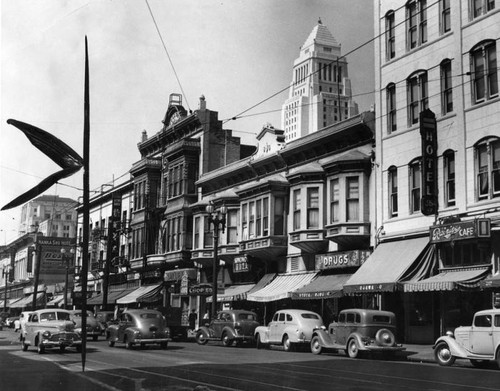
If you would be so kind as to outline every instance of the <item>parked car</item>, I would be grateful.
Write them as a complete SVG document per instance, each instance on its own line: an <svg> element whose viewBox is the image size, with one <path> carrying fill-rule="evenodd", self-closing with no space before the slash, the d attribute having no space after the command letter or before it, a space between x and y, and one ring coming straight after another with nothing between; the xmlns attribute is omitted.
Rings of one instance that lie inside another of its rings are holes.
<svg viewBox="0 0 500 391"><path fill-rule="evenodd" d="M462 326L458 327L452 332L448 332L446 336L439 337L433 346L435 359L440 366L451 366L457 358L469 359L472 364L476 367L484 367L488 365L491 360L495 360L500 368L500 309L491 309L477 312L473 318L472 326Z"/></svg>
<svg viewBox="0 0 500 391"><path fill-rule="evenodd" d="M70 319L70 315L69 311L60 309L44 309L33 312L26 323L26 332L21 337L22 350L25 351L31 346L36 347L40 354L44 353L47 348L59 348L62 352L68 347L74 347L79 353L81 350L81 337L75 330L75 323Z"/></svg>
<svg viewBox="0 0 500 391"><path fill-rule="evenodd" d="M395 336L396 334L396 318L394 313L386 311L363 309L347 309L340 312L338 322L334 322L330 324L327 331L324 327L314 330L311 342L311 351L315 354L321 354L322 350L344 351L349 357L354 358L358 357L361 352L381 352L387 354L392 354L406 349L401 344L397 344Z"/></svg>
<svg viewBox="0 0 500 391"><path fill-rule="evenodd" d="M102 335L102 331L100 326L97 320L91 311L87 311L86 326L86 337L92 337L93 341L97 341L99 335ZM69 310L71 320L75 322L75 329L78 333L82 334L82 310Z"/></svg>
<svg viewBox="0 0 500 391"><path fill-rule="evenodd" d="M100 311L98 312L97 312L95 317L101 329L102 333L104 333L108 326L112 324L117 322L114 318L114 311Z"/></svg>
<svg viewBox="0 0 500 391"><path fill-rule="evenodd" d="M142 309L130 309L121 313L117 324L111 324L106 331L106 336L109 346L114 347L116 342L120 342L124 343L126 348L130 349L138 344L141 348L148 344L159 344L161 348L166 349L170 340L170 330L163 315L159 311Z"/></svg>
<svg viewBox="0 0 500 391"><path fill-rule="evenodd" d="M201 326L196 333L196 340L198 344L203 345L210 341L221 341L225 347L230 346L234 343L238 344L245 342L254 343L254 332L258 325L257 316L254 312L243 310L226 310L218 313L215 319L211 321L208 325Z"/></svg>
<svg viewBox="0 0 500 391"><path fill-rule="evenodd" d="M267 345L282 345L285 351L290 351L298 344L309 344L311 340L314 329L318 329L323 325L323 321L320 315L311 311L295 309L289 309L287 310L281 310L276 312L268 326L260 326L256 328L255 333L256 347L259 349Z"/></svg>
<svg viewBox="0 0 500 391"><path fill-rule="evenodd" d="M19 320L19 316L13 316L6 318L6 319L5 323L7 327L12 328L14 328L15 324L14 322L17 320Z"/></svg>
<svg viewBox="0 0 500 391"><path fill-rule="evenodd" d="M21 333L21 339L26 332L26 324L29 318L29 316L34 312L32 311L24 311L23 313L22 311L19 317L20 321Z"/></svg>

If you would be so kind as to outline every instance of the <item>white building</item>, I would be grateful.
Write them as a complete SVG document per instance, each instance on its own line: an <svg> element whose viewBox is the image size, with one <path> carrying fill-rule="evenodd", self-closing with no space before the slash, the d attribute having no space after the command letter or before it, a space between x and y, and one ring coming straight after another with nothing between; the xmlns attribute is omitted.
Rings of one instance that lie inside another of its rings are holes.
<svg viewBox="0 0 500 391"><path fill-rule="evenodd" d="M292 81L290 85L289 96L282 107L282 122L281 127L285 132L285 141L289 142L330 125L341 121L358 114L358 106L352 99L351 83L348 77L348 66L346 58L341 55L341 45L337 42L328 29L319 20L300 50L299 57L294 61Z"/></svg>

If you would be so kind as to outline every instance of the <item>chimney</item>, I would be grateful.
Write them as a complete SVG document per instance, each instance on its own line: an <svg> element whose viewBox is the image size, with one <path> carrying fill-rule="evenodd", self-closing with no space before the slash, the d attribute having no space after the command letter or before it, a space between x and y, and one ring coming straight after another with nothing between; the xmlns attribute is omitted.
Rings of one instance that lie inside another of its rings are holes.
<svg viewBox="0 0 500 391"><path fill-rule="evenodd" d="M148 131L144 130L142 131L141 142L145 142L148 139L147 132Z"/></svg>
<svg viewBox="0 0 500 391"><path fill-rule="evenodd" d="M201 95L200 97L199 110L206 110L206 103L204 95Z"/></svg>

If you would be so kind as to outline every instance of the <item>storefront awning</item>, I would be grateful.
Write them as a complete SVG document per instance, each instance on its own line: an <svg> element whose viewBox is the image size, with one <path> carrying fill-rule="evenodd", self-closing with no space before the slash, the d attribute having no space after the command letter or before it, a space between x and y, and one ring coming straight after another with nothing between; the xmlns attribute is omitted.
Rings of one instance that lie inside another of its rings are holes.
<svg viewBox="0 0 500 391"><path fill-rule="evenodd" d="M116 300L116 304L129 304L133 303L146 301L147 302L155 301L150 299L159 294L162 288L163 284L155 284L157 285L142 286L137 288L130 293Z"/></svg>
<svg viewBox="0 0 500 391"><path fill-rule="evenodd" d="M322 275L317 277L307 285L293 292L292 293L291 298L295 300L327 299L328 298L340 297L344 294L342 292L343 286L352 276L352 274L339 274L335 275Z"/></svg>
<svg viewBox="0 0 500 391"><path fill-rule="evenodd" d="M217 294L217 302L230 302L240 300L245 300L249 291L256 285L254 284L247 284L243 285L233 285L225 288L224 294ZM211 296L206 299L207 304L212 302L212 298Z"/></svg>
<svg viewBox="0 0 500 391"><path fill-rule="evenodd" d="M499 274L493 275L486 278L481 282L481 286L483 289L492 288L499 288L500 286L500 272Z"/></svg>
<svg viewBox="0 0 500 391"><path fill-rule="evenodd" d="M181 280L184 275L187 275L188 279L197 279L197 269L195 268L185 268L183 269L179 269L169 270L164 272L164 281L177 281Z"/></svg>
<svg viewBox="0 0 500 391"><path fill-rule="evenodd" d="M478 287L480 283L488 274L489 268L478 268L474 269L465 269L445 271L426 279L416 282L403 283L405 293L406 292L442 291L447 291L473 288Z"/></svg>
<svg viewBox="0 0 500 391"><path fill-rule="evenodd" d="M33 302L33 294L30 294L30 295L19 300L14 303L12 303L10 307L13 308L23 308L29 306L31 306ZM45 292L37 292L36 306L40 306L44 304L45 296Z"/></svg>
<svg viewBox="0 0 500 391"><path fill-rule="evenodd" d="M47 306L57 306L62 302L64 301L64 295L55 295L51 300L47 302Z"/></svg>
<svg viewBox="0 0 500 391"><path fill-rule="evenodd" d="M259 290L255 290L247 295L247 301L266 302L276 301L287 298L291 296L292 292L310 283L310 281L318 274L315 272L306 272L308 273L286 274L278 275L266 286Z"/></svg>
<svg viewBox="0 0 500 391"><path fill-rule="evenodd" d="M117 290L109 291L107 300L107 304L115 304L117 299L118 299L127 295L137 289L137 287L132 287L134 288L130 288L121 290ZM103 301L103 294L101 293L89 299L87 302L88 305L101 305Z"/></svg>
<svg viewBox="0 0 500 391"><path fill-rule="evenodd" d="M346 283L343 289L344 293L362 293L395 291L399 281L405 274L415 261L423 252L426 247L429 243L429 237L423 237L391 242L381 243Z"/></svg>

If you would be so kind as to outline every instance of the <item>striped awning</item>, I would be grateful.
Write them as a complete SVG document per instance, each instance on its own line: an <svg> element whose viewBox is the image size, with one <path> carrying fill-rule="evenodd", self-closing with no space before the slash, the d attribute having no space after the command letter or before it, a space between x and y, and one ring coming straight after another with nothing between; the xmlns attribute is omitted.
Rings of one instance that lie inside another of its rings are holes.
<svg viewBox="0 0 500 391"><path fill-rule="evenodd" d="M443 271L436 275L426 279L417 282L405 283L403 284L404 292L442 291L464 290L478 287L483 279L488 275L489 268L478 268L474 269L456 269L447 271Z"/></svg>
<svg viewBox="0 0 500 391"><path fill-rule="evenodd" d="M316 272L308 272L304 273L284 274L278 276L267 285L261 289L248 294L247 301L266 302L276 301L290 297L293 292L310 283L311 281L317 274Z"/></svg>
<svg viewBox="0 0 500 391"><path fill-rule="evenodd" d="M343 296L342 289L345 282L351 278L352 274L338 274L334 275L322 275L317 277L307 285L293 292L292 293L291 298L295 300L323 299Z"/></svg>
<svg viewBox="0 0 500 391"><path fill-rule="evenodd" d="M119 290L115 290L109 291L107 300L107 304L115 304L117 299L118 299L127 295L137 289L137 287L132 287L134 288L130 288ZM101 293L89 299L87 302L88 305L101 305L103 301L103 294Z"/></svg>
<svg viewBox="0 0 500 391"><path fill-rule="evenodd" d="M137 288L130 293L116 300L116 304L129 304L139 302L152 302L157 300L161 290L163 286L163 282L155 285L143 286Z"/></svg>
<svg viewBox="0 0 500 391"><path fill-rule="evenodd" d="M230 302L240 300L245 300L249 291L256 285L254 284L246 284L244 285L233 285L226 288L223 294L217 294L217 302ZM206 303L212 303L212 297L207 297Z"/></svg>
<svg viewBox="0 0 500 391"><path fill-rule="evenodd" d="M51 300L47 302L47 306L57 306L62 302L64 301L64 295L55 295Z"/></svg>
<svg viewBox="0 0 500 391"><path fill-rule="evenodd" d="M28 296L23 298L22 299L15 302L10 305L11 308L23 308L29 306L31 306L33 302L33 293ZM45 292L37 292L36 306L41 306L43 303L45 299Z"/></svg>

